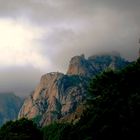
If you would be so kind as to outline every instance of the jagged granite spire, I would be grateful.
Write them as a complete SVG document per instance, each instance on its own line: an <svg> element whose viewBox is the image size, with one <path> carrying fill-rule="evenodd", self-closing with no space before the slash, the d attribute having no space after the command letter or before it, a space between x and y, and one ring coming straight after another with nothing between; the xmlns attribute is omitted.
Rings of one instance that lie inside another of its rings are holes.
<svg viewBox="0 0 140 140"><path fill-rule="evenodd" d="M69 75L79 75L86 76L90 77L97 74L102 71L108 68L116 69L120 68L119 69L123 67L129 63L122 58L121 57L119 53L113 52L111 54L107 54L95 55L91 56L87 59L83 56L85 55L77 56L73 57L70 61L69 67L67 73Z"/></svg>
<svg viewBox="0 0 140 140"><path fill-rule="evenodd" d="M85 55L77 56L73 57L70 62L68 70L66 75L56 72L46 74L42 76L40 82L33 93L33 94L28 97L25 101L19 113L18 118L27 117L27 118L35 120L40 126L44 126L54 121L74 121L79 119L81 114L82 114L83 108L84 107L81 107L85 101L87 97L87 86L90 78L103 71L108 68L118 69L123 67L127 65L129 63L123 59L119 56L113 55L108 55L104 54L106 55L100 55L92 56L87 59L83 56Z"/></svg>

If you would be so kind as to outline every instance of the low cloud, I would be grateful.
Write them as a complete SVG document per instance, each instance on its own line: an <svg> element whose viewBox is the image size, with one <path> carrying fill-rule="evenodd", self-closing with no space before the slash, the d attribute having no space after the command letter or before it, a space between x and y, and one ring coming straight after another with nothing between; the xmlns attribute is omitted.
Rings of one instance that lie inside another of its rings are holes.
<svg viewBox="0 0 140 140"><path fill-rule="evenodd" d="M40 78L42 74L42 72L37 69L34 68L30 66L26 67L15 67L15 66L13 67L0 69L0 90L1 94L3 91L4 93L7 92L12 92L16 93L16 94L24 97L30 94L31 94L31 93L35 88L35 87L39 82Z"/></svg>
<svg viewBox="0 0 140 140"><path fill-rule="evenodd" d="M59 71L66 72L70 58L75 55L83 54L84 53L87 57L91 55L103 52L107 52L116 51L120 52L123 57L130 60L135 60L138 56L138 50L140 46L137 41L140 37L140 1L138 0L74 0L25 0L1 0L0 3L0 52L1 52L0 59L0 90L4 91L4 90L8 89L20 94L25 91L32 91L32 90L42 74L52 71ZM21 81L26 81L26 83L22 83ZM23 76L19 76L21 72ZM9 73L11 76L7 76ZM9 86L3 86L7 84Z"/></svg>

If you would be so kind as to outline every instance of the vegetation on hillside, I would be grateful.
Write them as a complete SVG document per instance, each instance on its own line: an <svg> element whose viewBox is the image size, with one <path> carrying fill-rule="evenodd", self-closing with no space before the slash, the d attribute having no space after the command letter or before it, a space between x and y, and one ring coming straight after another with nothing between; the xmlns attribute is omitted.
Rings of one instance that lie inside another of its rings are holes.
<svg viewBox="0 0 140 140"><path fill-rule="evenodd" d="M85 140L89 139L98 140L108 139L109 140L127 139L131 139L135 140L140 138L139 134L140 130L140 117L139 113L140 107L140 81L139 83L140 75L140 60L137 61L137 62L130 65L126 68L122 70L119 72L115 72L111 70L109 71L104 72L101 74L95 77L91 82L89 90L90 98L88 102L89 105L87 110L86 110L81 118L81 120L76 124L72 130L71 134L70 139Z"/></svg>
<svg viewBox="0 0 140 140"><path fill-rule="evenodd" d="M42 139L42 135L40 131L37 127L33 122L33 121L25 119L24 117L23 119L22 119L15 121L10 121L3 125L0 129L0 140L40 140Z"/></svg>
<svg viewBox="0 0 140 140"><path fill-rule="evenodd" d="M62 123L64 124L58 123L54 123L50 125L45 127L42 129L43 133L43 140L64 140L68 139L69 134L71 131L72 125L67 123Z"/></svg>

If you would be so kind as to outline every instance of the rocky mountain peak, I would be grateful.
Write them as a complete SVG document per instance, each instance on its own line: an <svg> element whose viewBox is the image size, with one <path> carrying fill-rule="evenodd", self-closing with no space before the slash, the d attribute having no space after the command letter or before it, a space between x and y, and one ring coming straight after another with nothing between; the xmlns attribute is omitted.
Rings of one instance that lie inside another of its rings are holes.
<svg viewBox="0 0 140 140"><path fill-rule="evenodd" d="M71 59L68 70L66 75L56 72L46 74L42 76L40 82L33 93L33 94L28 97L25 101L19 113L19 118L26 117L34 120L41 126L47 125L48 124L54 121L59 121L78 120L80 117L80 113L82 113L82 109L81 108L83 104L87 97L87 86L90 78L103 71L108 68L118 69L123 67L127 65L129 63L123 59L119 56L113 55L100 55L92 56L87 59L86 59L84 55L79 55L81 56L76 56Z"/></svg>
<svg viewBox="0 0 140 140"><path fill-rule="evenodd" d="M85 62L86 60L84 55L80 55L82 56L77 56L73 57L70 61L69 68L67 72L67 74L71 75L76 74L74 75L79 74L81 73L82 75L84 71L81 69L84 68L84 64L87 62Z"/></svg>
<svg viewBox="0 0 140 140"><path fill-rule="evenodd" d="M52 121L64 118L69 114L73 113L77 108L78 105L82 103L85 98L85 90L86 82L84 78L77 76L71 76L65 75L61 73L55 72L51 73L49 73L42 76L40 82L33 93L33 94L28 97L25 101L19 113L19 118L25 117L36 120L41 126L51 123Z"/></svg>
<svg viewBox="0 0 140 140"><path fill-rule="evenodd" d="M78 56L76 56L71 59L67 73L69 75L79 75L91 77L92 76L99 73L100 72L108 68L114 69L121 68L125 67L123 66L128 64L129 63L122 58L121 57L119 53L113 52L111 53L106 53L98 55L94 55L87 58L89 59L86 59L84 55Z"/></svg>
<svg viewBox="0 0 140 140"><path fill-rule="evenodd" d="M89 64L88 60L86 60L84 55L82 54L83 55L73 57L70 62L69 67L67 73L69 75L77 75L88 76L94 72L93 67L92 69L90 62Z"/></svg>
<svg viewBox="0 0 140 140"><path fill-rule="evenodd" d="M63 77L64 74L57 72L50 72L52 73L48 73L42 76L40 82L40 83L35 90L34 95L33 93L33 98L35 101L38 97L38 95L39 97L41 93L42 95L42 92L41 91L45 89L50 89L50 87L54 86L52 85L56 83L56 81L57 81L62 77Z"/></svg>

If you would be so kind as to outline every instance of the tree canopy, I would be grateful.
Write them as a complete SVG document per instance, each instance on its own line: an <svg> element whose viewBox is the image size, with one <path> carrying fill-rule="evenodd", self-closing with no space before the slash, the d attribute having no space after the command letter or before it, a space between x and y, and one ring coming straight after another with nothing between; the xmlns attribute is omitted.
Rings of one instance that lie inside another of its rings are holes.
<svg viewBox="0 0 140 140"><path fill-rule="evenodd" d="M33 121L25 119L25 118L22 119L14 121L10 121L3 125L0 129L0 140L41 140L42 137L41 134L40 130L37 127L33 122Z"/></svg>
<svg viewBox="0 0 140 140"><path fill-rule="evenodd" d="M107 139L110 140L127 139L131 139L135 140L140 138L139 134L140 130L140 117L139 113L140 107L140 81L139 83L140 75L140 60L136 61L138 62L135 62L124 69L120 71L116 72L111 70L106 71L101 74L96 76L91 82L89 89L90 98L89 99L88 103L88 107L81 118L81 120L75 125L75 129L72 133L72 137L77 136L76 140L77 139L82 140L92 139L99 140Z"/></svg>

